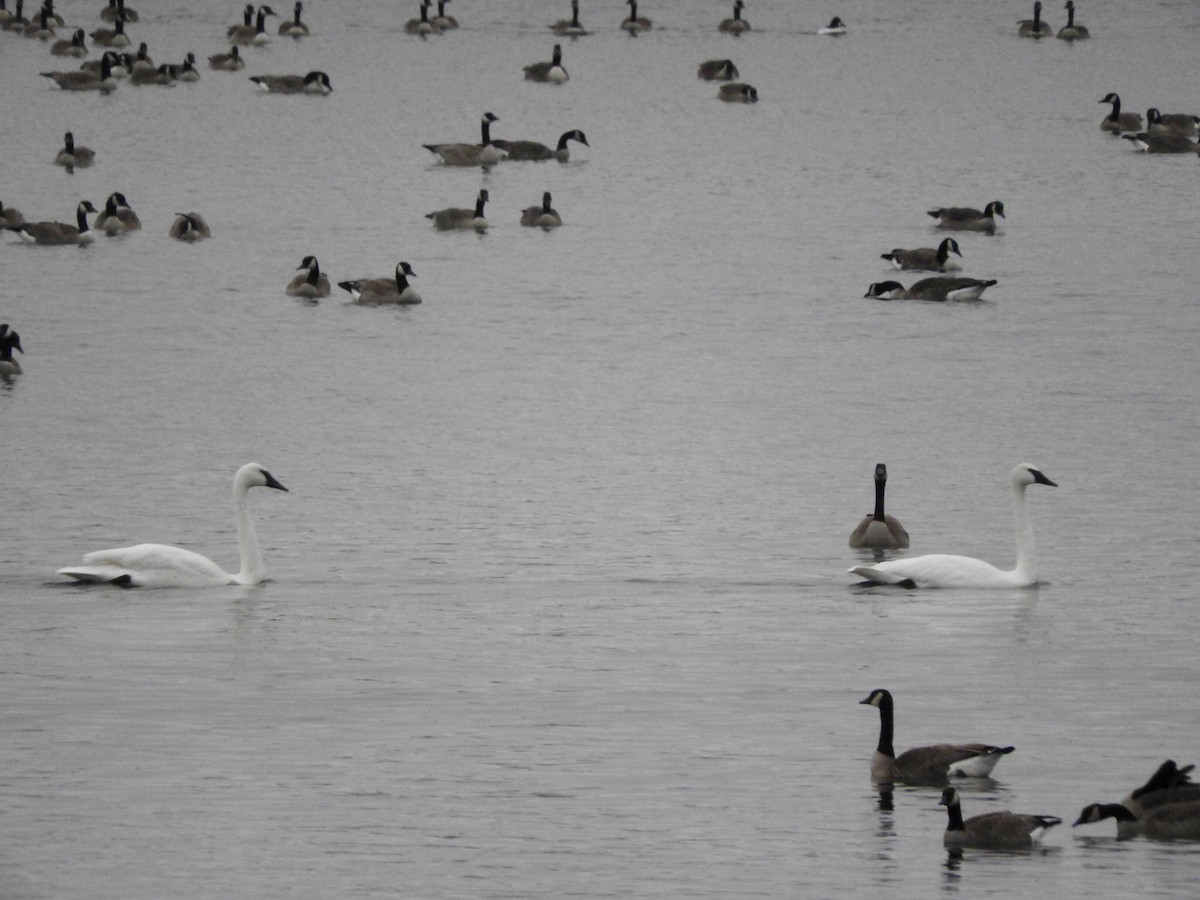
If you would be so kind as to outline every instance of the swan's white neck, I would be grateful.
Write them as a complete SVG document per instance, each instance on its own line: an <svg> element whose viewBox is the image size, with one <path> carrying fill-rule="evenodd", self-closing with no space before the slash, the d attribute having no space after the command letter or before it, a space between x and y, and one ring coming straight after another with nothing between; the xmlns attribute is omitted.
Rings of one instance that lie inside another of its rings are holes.
<svg viewBox="0 0 1200 900"><path fill-rule="evenodd" d="M231 578L234 584L258 584L265 579L265 568L260 547L254 526L249 514L247 499L249 486L241 476L235 480L233 489L241 564L240 571Z"/></svg>
<svg viewBox="0 0 1200 900"><path fill-rule="evenodd" d="M1037 583L1037 563L1032 528L1025 502L1026 484L1014 481L1012 488L1017 551L1016 566L1013 573L1022 584L1031 585Z"/></svg>

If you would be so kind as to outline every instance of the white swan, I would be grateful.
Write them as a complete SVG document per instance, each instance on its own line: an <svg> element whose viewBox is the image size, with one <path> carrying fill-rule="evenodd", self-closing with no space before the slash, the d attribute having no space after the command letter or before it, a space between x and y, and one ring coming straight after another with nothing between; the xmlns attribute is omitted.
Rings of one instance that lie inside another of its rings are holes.
<svg viewBox="0 0 1200 900"><path fill-rule="evenodd" d="M1012 485L1017 545L1016 567L1012 570L1002 570L982 560L958 555L934 554L882 562L872 566L856 566L847 571L872 583L908 587L1009 588L1034 586L1038 581L1033 535L1024 499L1025 491L1030 484L1057 485L1032 464L1022 463L1012 471Z"/></svg>
<svg viewBox="0 0 1200 900"><path fill-rule="evenodd" d="M161 544L144 544L89 553L84 556L82 565L62 568L57 573L81 582L106 583L142 587L200 587L233 584L249 585L261 583L266 578L261 550L247 507L246 494L251 487L262 486L287 491L268 471L256 463L248 463L240 468L234 477L233 488L241 562L240 571L235 574L228 573L208 558L187 549Z"/></svg>

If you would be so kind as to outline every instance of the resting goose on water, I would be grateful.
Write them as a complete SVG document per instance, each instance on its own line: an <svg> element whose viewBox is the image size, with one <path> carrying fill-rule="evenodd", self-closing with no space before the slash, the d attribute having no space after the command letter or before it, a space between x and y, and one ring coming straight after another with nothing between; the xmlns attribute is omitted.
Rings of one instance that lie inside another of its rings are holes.
<svg viewBox="0 0 1200 900"><path fill-rule="evenodd" d="M302 274L293 277L286 288L286 295L300 297L308 299L319 299L329 296L331 292L331 285L329 279L320 269L318 261L315 256L310 255L305 257L297 268Z"/></svg>
<svg viewBox="0 0 1200 900"><path fill-rule="evenodd" d="M11 356L14 350L24 354L18 333L9 329L8 323L2 323L0 327L0 377L6 377L22 373L21 365Z"/></svg>
<svg viewBox="0 0 1200 900"><path fill-rule="evenodd" d="M758 99L758 93L755 87L744 83L733 82L719 86L718 98L725 102L756 103Z"/></svg>
<svg viewBox="0 0 1200 900"><path fill-rule="evenodd" d="M506 158L511 161L538 161L555 160L566 163L570 157L568 142L572 140L590 147L585 134L581 130L575 129L562 133L554 149L538 142L525 140L495 140L495 146L507 154Z"/></svg>
<svg viewBox="0 0 1200 900"><path fill-rule="evenodd" d="M309 35L309 30L306 24L302 21L301 17L303 6L301 0L296 0L294 7L294 12L293 19L281 22L278 29L278 35L283 36L297 38L301 38Z"/></svg>
<svg viewBox="0 0 1200 900"><path fill-rule="evenodd" d="M1049 24L1041 20L1042 4L1040 0L1034 3L1034 15L1032 19L1020 20L1018 32L1019 37L1038 38L1052 36L1053 30Z"/></svg>
<svg viewBox="0 0 1200 900"><path fill-rule="evenodd" d="M991 234L995 232L996 226L995 216L1005 217L1005 209L1002 201L996 200L988 203L982 211L974 208L966 208L956 207L931 209L926 212L929 216L938 220L936 227L945 230L959 230L978 231Z"/></svg>
<svg viewBox="0 0 1200 900"><path fill-rule="evenodd" d="M70 225L62 222L50 221L3 225L8 230L16 231L21 239L27 242L42 245L88 245L94 241L94 233L88 225L87 214L97 212L91 202L84 200L78 204L76 212L76 225Z"/></svg>
<svg viewBox="0 0 1200 900"><path fill-rule="evenodd" d="M14 10L5 17L0 18L0 28L6 31L15 32L23 32L26 27L30 24L30 20L23 15L23 0L16 0Z"/></svg>
<svg viewBox="0 0 1200 900"><path fill-rule="evenodd" d="M1189 114L1161 114L1157 108L1150 107L1147 111L1147 131L1153 133L1171 133L1191 137L1196 135L1200 117Z"/></svg>
<svg viewBox="0 0 1200 900"><path fill-rule="evenodd" d="M422 303L421 298L408 283L407 278L416 276L409 263L403 261L397 264L394 279L384 278L361 279L339 282L338 286L350 293L355 303L362 305L412 305Z"/></svg>
<svg viewBox="0 0 1200 900"><path fill-rule="evenodd" d="M881 254L881 258L891 261L896 268L901 270L954 271L961 269L961 265L948 257L950 253L962 257L958 244L953 238L947 237L935 248L902 249L897 248L888 253Z"/></svg>
<svg viewBox="0 0 1200 900"><path fill-rule="evenodd" d="M524 78L533 82L561 84L569 80L569 75L562 64L562 48L560 44L555 44L553 48L552 60L548 62L538 62L524 67Z"/></svg>
<svg viewBox="0 0 1200 900"><path fill-rule="evenodd" d="M404 29L406 33L416 35L423 36L440 33L440 29L435 24L429 20L428 15L430 4L429 0L423 0L420 5L419 14L419 18L411 19L407 22Z"/></svg>
<svg viewBox="0 0 1200 900"><path fill-rule="evenodd" d="M650 19L638 15L637 0L625 0L630 7L630 14L621 23L620 28L630 34L635 36L642 31L647 31L652 29L652 23Z"/></svg>
<svg viewBox="0 0 1200 900"><path fill-rule="evenodd" d="M871 284L864 297L885 300L922 300L940 302L974 301L979 299L987 288L996 284L996 280L982 280L959 277L937 276L918 281L906 290L903 285L895 281L888 281Z"/></svg>
<svg viewBox="0 0 1200 900"><path fill-rule="evenodd" d="M445 4L451 0L438 0L438 11L433 20L434 25L443 30L459 29L459 23L455 17L445 12Z"/></svg>
<svg viewBox="0 0 1200 900"><path fill-rule="evenodd" d="M719 26L719 31L723 33L730 33L735 35L739 35L746 31L750 30L750 25L747 20L741 19L741 13L744 6L743 0L735 0L732 18L723 19Z"/></svg>
<svg viewBox="0 0 1200 900"><path fill-rule="evenodd" d="M1158 839L1200 839L1200 784L1191 783L1189 774L1195 766L1189 765L1179 769L1173 760L1167 759L1145 784L1133 791L1118 803L1093 803L1083 808L1074 826L1102 821L1112 817L1117 823L1117 838L1126 839L1142 835Z"/></svg>
<svg viewBox="0 0 1200 900"><path fill-rule="evenodd" d="M1109 115L1104 118L1100 125L1101 129L1116 134L1124 132L1139 132L1143 130L1143 121L1141 115L1135 112L1121 112L1121 100L1118 94L1111 92L1098 102L1112 104L1112 109Z"/></svg>
<svg viewBox="0 0 1200 900"><path fill-rule="evenodd" d="M328 95L333 89L328 75L324 71L313 70L304 75L289 74L285 75L270 75L252 76L248 79L258 85L261 90L267 93Z"/></svg>
<svg viewBox="0 0 1200 900"><path fill-rule="evenodd" d="M1169 154L1192 153L1200 152L1200 145L1189 137L1179 132L1164 129L1156 131L1146 131L1133 134L1125 133L1120 136L1130 141L1138 151L1154 154Z"/></svg>
<svg viewBox="0 0 1200 900"><path fill-rule="evenodd" d="M899 783L911 785L936 786L945 785L950 778L984 778L989 776L1002 757L1012 752L1015 748L976 743L951 744L942 743L912 748L897 756L893 747L894 727L894 700L889 690L876 688L858 704L877 707L880 717L880 736L870 764L871 779L878 783Z"/></svg>
<svg viewBox="0 0 1200 900"><path fill-rule="evenodd" d="M107 199L104 210L97 216L94 225L95 230L103 232L107 235L111 236L131 231L140 230L142 226L139 218L130 206L123 192L113 192Z"/></svg>
<svg viewBox="0 0 1200 900"><path fill-rule="evenodd" d="M64 72L41 72L40 76L52 79L60 89L71 91L98 91L102 93L109 93L117 87L117 82L114 76L113 65L114 54L106 52L98 62L98 70L94 72L89 69L82 69Z"/></svg>
<svg viewBox="0 0 1200 900"><path fill-rule="evenodd" d="M544 192L542 206L532 206L524 209L519 223L524 226L548 228L562 226L562 221L557 211L552 208L551 192Z"/></svg>
<svg viewBox="0 0 1200 900"><path fill-rule="evenodd" d="M907 549L910 544L910 537L899 520L885 512L885 496L887 476L886 464L880 463L875 466L874 478L875 492L875 505L874 512L866 516L851 533L848 546L855 549Z"/></svg>
<svg viewBox="0 0 1200 900"><path fill-rule="evenodd" d="M1065 5L1068 15L1068 21L1067 25L1060 29L1057 34L1057 38L1070 41L1086 39L1090 38L1090 34L1087 28L1081 25L1076 25L1074 19L1075 10L1073 0L1067 0Z"/></svg>
<svg viewBox="0 0 1200 900"><path fill-rule="evenodd" d="M1046 830L1062 823L1061 818L1049 815L1033 814L1021 814L1003 811L980 814L964 821L961 810L961 803L958 791L952 787L946 787L943 791L939 804L947 807L948 825L943 838L943 845L949 849L1026 850L1040 843Z"/></svg>
<svg viewBox="0 0 1200 900"><path fill-rule="evenodd" d="M566 36L576 37L588 34L579 21L579 0L571 0L572 15L570 19L559 20L550 27L553 33Z"/></svg>
<svg viewBox="0 0 1200 900"><path fill-rule="evenodd" d="M254 25L245 24L238 26L233 26L228 32L228 37L233 44L261 46L270 42L270 37L267 33L265 23L267 17L278 15L267 5L261 5L257 11Z"/></svg>
<svg viewBox="0 0 1200 900"><path fill-rule="evenodd" d="M75 144L73 133L69 131L64 134L64 146L57 154L54 160L55 164L71 169L78 167L84 168L92 165L95 155L93 150L85 146Z"/></svg>
<svg viewBox="0 0 1200 900"><path fill-rule="evenodd" d="M2 201L0 204L0 227L11 225L18 225L24 223L25 220L23 214L17 209L10 207L5 207Z"/></svg>
<svg viewBox="0 0 1200 900"><path fill-rule="evenodd" d="M170 237L186 242L194 242L211 237L211 230L202 216L194 211L185 213L177 212L174 220L168 231Z"/></svg>
<svg viewBox="0 0 1200 900"><path fill-rule="evenodd" d="M233 45L228 53L216 54L209 57L209 67L214 70L229 71L238 71L245 68L245 62L240 56L239 46Z"/></svg>
<svg viewBox="0 0 1200 900"><path fill-rule="evenodd" d="M732 60L726 59L722 60L709 60L700 64L697 74L698 78L708 81L731 81L740 77L739 72Z"/></svg>
<svg viewBox="0 0 1200 900"><path fill-rule="evenodd" d="M481 120L481 141L480 145L463 143L425 144L423 146L439 157L443 164L451 166L492 166L504 157L497 143L492 140L490 132L490 124L500 118L490 112L485 112Z"/></svg>
<svg viewBox="0 0 1200 900"><path fill-rule="evenodd" d="M488 223L484 215L484 207L489 198L487 189L480 189L474 209L456 208L447 208L426 214L426 218L431 219L436 230L443 231L460 229L482 231L487 229Z"/></svg>
<svg viewBox="0 0 1200 900"><path fill-rule="evenodd" d="M129 22L137 23L140 18L136 10L126 7L124 0L109 0L109 4L101 12L100 16L103 21L110 22L121 20Z"/></svg>
<svg viewBox="0 0 1200 900"><path fill-rule="evenodd" d="M835 16L828 25L818 30L817 34L821 35L840 36L847 34L847 29L845 23L840 18Z"/></svg>
<svg viewBox="0 0 1200 900"><path fill-rule="evenodd" d="M98 29L90 32L89 36L96 46L115 48L123 48L129 46L131 42L124 30L125 19L116 19L113 29Z"/></svg>
<svg viewBox="0 0 1200 900"><path fill-rule="evenodd" d="M88 53L86 45L86 32L82 29L77 29L70 39L60 39L51 46L51 55L79 58L85 57Z"/></svg>

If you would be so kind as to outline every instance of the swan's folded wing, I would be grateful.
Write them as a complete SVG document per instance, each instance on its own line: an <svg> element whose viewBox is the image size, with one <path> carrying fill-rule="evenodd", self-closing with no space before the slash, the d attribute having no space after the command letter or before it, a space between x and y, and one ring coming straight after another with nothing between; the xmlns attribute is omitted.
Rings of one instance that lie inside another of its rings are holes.
<svg viewBox="0 0 1200 900"><path fill-rule="evenodd" d="M101 581L148 587L207 585L229 583L231 577L208 558L184 548L159 544L140 544L127 547L92 552L85 555L81 566L71 566L59 570L59 574L81 581Z"/></svg>
<svg viewBox="0 0 1200 900"><path fill-rule="evenodd" d="M910 576L904 574L891 572L878 566L857 566L847 570L851 574L856 575L871 583L879 584L902 585L912 586Z"/></svg>

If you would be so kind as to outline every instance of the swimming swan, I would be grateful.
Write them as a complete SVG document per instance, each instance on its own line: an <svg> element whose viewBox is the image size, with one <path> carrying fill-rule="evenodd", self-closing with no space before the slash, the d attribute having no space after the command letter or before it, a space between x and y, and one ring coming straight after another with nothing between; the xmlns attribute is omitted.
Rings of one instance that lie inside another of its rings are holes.
<svg viewBox="0 0 1200 900"><path fill-rule="evenodd" d="M144 544L90 553L84 556L82 565L62 568L56 572L80 582L107 583L140 587L200 587L233 584L249 585L258 584L266 578L260 546L247 507L246 496L250 487L261 486L287 491L270 473L257 463L248 463L240 468L234 477L233 488L241 563L241 569L235 574L227 573L208 558L184 548L159 544Z"/></svg>
<svg viewBox="0 0 1200 900"><path fill-rule="evenodd" d="M855 566L848 571L871 583L907 587L1012 588L1034 586L1038 580L1032 528L1025 505L1025 489L1032 484L1058 486L1033 465L1022 463L1012 471L1012 486L1017 547L1016 567L1011 570L1002 570L981 560L964 556L937 554L881 562L871 566Z"/></svg>

